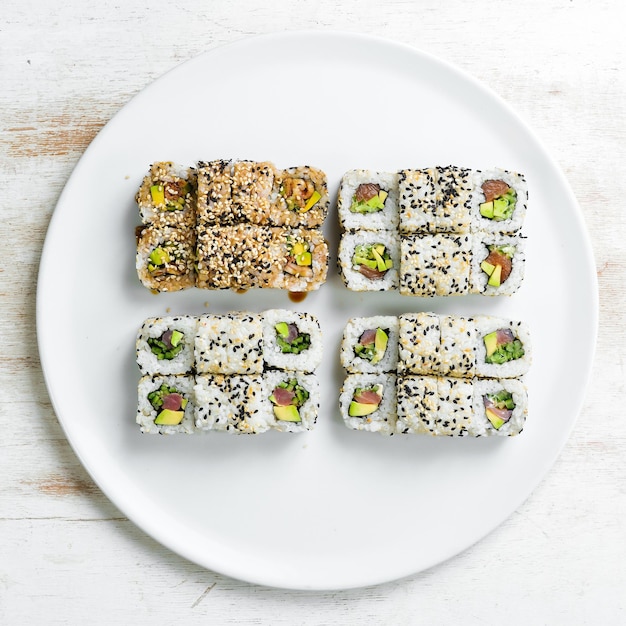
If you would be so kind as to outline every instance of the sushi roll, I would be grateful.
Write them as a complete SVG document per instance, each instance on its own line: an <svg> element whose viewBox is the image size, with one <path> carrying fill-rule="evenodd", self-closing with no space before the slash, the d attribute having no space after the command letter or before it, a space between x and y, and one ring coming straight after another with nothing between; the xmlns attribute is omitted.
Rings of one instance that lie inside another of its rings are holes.
<svg viewBox="0 0 626 626"><path fill-rule="evenodd" d="M475 322L477 331L476 354L476 375L480 377L497 378L513 378L521 376L528 372L532 358L532 350L529 330L526 324L520 321L512 321L490 316L475 316Z"/></svg>
<svg viewBox="0 0 626 626"><path fill-rule="evenodd" d="M471 200L471 209L472 231L477 232L484 232L496 235L517 234L522 228L527 208L528 196L527 184L523 174L502 169L493 169L484 171L476 170L473 177Z"/></svg>
<svg viewBox="0 0 626 626"><path fill-rule="evenodd" d="M398 319L394 316L375 316L364 318L351 318L347 323L344 329L340 355L341 365L350 373L388 373L396 371L398 363Z"/></svg>
<svg viewBox="0 0 626 626"><path fill-rule="evenodd" d="M474 384L473 407L473 419L470 434L474 436L513 436L519 434L523 428L528 414L528 402L526 386L518 379L475 379Z"/></svg>
<svg viewBox="0 0 626 626"><path fill-rule="evenodd" d="M397 417L396 432L403 434L412 434L435 435L435 429L439 406L438 378L434 376L399 376L397 380Z"/></svg>
<svg viewBox="0 0 626 626"><path fill-rule="evenodd" d="M235 224L236 216L232 206L232 162L228 160L215 160L208 162L199 161L197 165L197 223L207 226L220 225L224 226Z"/></svg>
<svg viewBox="0 0 626 626"><path fill-rule="evenodd" d="M396 429L397 414L396 401L396 374L350 374L346 378L340 392L340 411L345 424L348 428L373 432L385 435L393 435Z"/></svg>
<svg viewBox="0 0 626 626"><path fill-rule="evenodd" d="M477 337L477 330L473 319L460 316L443 316L439 318L440 334L440 343L439 350L440 364L439 371L442 375L454 377L471 378L475 375L476 367Z"/></svg>
<svg viewBox="0 0 626 626"><path fill-rule="evenodd" d="M145 376L140 379L138 386L138 404L136 420L140 427L142 433L167 435L183 433L191 435L194 431L194 415L193 392L194 380L192 376Z"/></svg>
<svg viewBox="0 0 626 626"><path fill-rule="evenodd" d="M265 385L262 375L231 375L216 374L196 376L194 388L195 400L195 411L194 416L196 428L201 431L221 431L233 434L260 434L269 430L272 417L264 401Z"/></svg>
<svg viewBox="0 0 626 626"><path fill-rule="evenodd" d="M326 218L330 204L326 176L323 171L309 166L299 166L276 172L272 193L272 206L270 214L270 222L277 226L312 228L321 226Z"/></svg>
<svg viewBox="0 0 626 626"><path fill-rule="evenodd" d="M436 182L436 172L434 168L427 169L407 169L399 172L398 184L399 223L400 232L404 234L428 232L434 232L435 224Z"/></svg>
<svg viewBox="0 0 626 626"><path fill-rule="evenodd" d="M377 172L366 170L352 170L345 173L341 181L338 198L338 213L340 225L346 230L396 230L399 222L398 203L398 174L389 172Z"/></svg>
<svg viewBox="0 0 626 626"><path fill-rule="evenodd" d="M171 162L157 162L151 165L149 172L143 179L136 197L142 223L159 226L194 227L196 220L196 186L195 173L192 168L186 168Z"/></svg>
<svg viewBox="0 0 626 626"><path fill-rule="evenodd" d="M263 356L265 367L291 371L312 372L320 365L322 357L322 334L318 318L308 313L279 309L266 310L262 315L263 333Z"/></svg>
<svg viewBox="0 0 626 626"><path fill-rule="evenodd" d="M398 319L399 345L398 372L404 374L438 374L442 369L440 349L441 343L441 328L439 316L433 313L423 312L401 314Z"/></svg>
<svg viewBox="0 0 626 626"><path fill-rule="evenodd" d="M154 292L168 292L177 291L195 286L196 279L195 268L195 248L196 238L194 229L168 227L158 228L149 226L142 229L138 234L137 242L136 265L137 274L143 285Z"/></svg>
<svg viewBox="0 0 626 626"><path fill-rule="evenodd" d="M257 314L239 312L220 315L213 315L209 314L200 316L197 326L194 352L196 371L201 374L205 373L214 374L260 374L263 370L263 326L261 316Z"/></svg>
<svg viewBox="0 0 626 626"><path fill-rule="evenodd" d="M475 293L489 296L512 295L520 288L524 277L525 269L525 237L508 237L496 235L481 234L474 236L472 247L471 274L471 293Z"/></svg>
<svg viewBox="0 0 626 626"><path fill-rule="evenodd" d="M268 286L293 292L307 292L317 290L326 281L328 269L328 245L320 229L284 229L274 228L274 242L272 254L275 261L274 272Z"/></svg>
<svg viewBox="0 0 626 626"><path fill-rule="evenodd" d="M341 239L339 247L339 263L342 278L347 288L353 291L384 291L396 289L398 285L399 249L398 239L396 233L389 231L378 231L374 232L360 231L356 233L344 233Z"/></svg>
<svg viewBox="0 0 626 626"><path fill-rule="evenodd" d="M247 222L259 225L268 225L270 220L272 197L272 192L275 174L275 168L271 162L237 161L232 165L232 182L231 186L232 202L232 208L236 221Z"/></svg>
<svg viewBox="0 0 626 626"><path fill-rule="evenodd" d="M312 430L316 424L320 403L320 394L319 381L315 375L299 372L277 371L269 371L264 374L265 394L264 401L265 407L272 415L270 424L273 429L283 432L301 432Z"/></svg>
<svg viewBox="0 0 626 626"><path fill-rule="evenodd" d="M473 182L471 169L452 166L436 167L435 206L435 217L432 232L438 232L464 234L469 232L471 223L470 196Z"/></svg>
<svg viewBox="0 0 626 626"><path fill-rule="evenodd" d="M145 320L138 332L136 342L136 360L142 375L155 375L192 374L194 369L194 345L197 321L194 316L168 316L159 318L149 318Z"/></svg>
<svg viewBox="0 0 626 626"><path fill-rule="evenodd" d="M437 436L468 436L473 425L473 403L474 393L472 380L448 377L437 377L438 406L432 433Z"/></svg>

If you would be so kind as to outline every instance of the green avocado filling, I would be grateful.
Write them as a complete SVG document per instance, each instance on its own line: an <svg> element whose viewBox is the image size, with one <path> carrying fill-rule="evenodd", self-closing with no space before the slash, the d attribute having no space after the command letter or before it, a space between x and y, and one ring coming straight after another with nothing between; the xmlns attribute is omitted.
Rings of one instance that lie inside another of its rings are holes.
<svg viewBox="0 0 626 626"><path fill-rule="evenodd" d="M294 422L300 422L302 419L299 413L299 408L309 399L309 392L301 386L295 378L279 383L272 394L269 398L273 405L273 411L275 416L278 420ZM279 403L276 397L278 390L284 390L293 394L290 404Z"/></svg>
<svg viewBox="0 0 626 626"><path fill-rule="evenodd" d="M168 330L158 338L148 338L147 342L152 352L156 356L158 360L170 360L176 357L182 350L184 346L183 340L184 334L177 330L171 331L171 335L168 339Z"/></svg>
<svg viewBox="0 0 626 626"><path fill-rule="evenodd" d="M376 271L382 274L393 267L393 262L384 244L379 243L373 244L361 244L356 246L352 260L353 266L357 268L363 266Z"/></svg>
<svg viewBox="0 0 626 626"><path fill-rule="evenodd" d="M515 209L516 199L516 191L510 187L506 193L489 202L480 203L479 210L481 215L486 218L495 221L502 221L510 219Z"/></svg>
<svg viewBox="0 0 626 626"><path fill-rule="evenodd" d="M499 343L497 341L497 332L494 331L483 338L486 349L486 353L485 362L492 364L503 364L510 361L516 360L523 357L525 353L523 344L519 339L514 338L510 341Z"/></svg>
<svg viewBox="0 0 626 626"><path fill-rule="evenodd" d="M160 388L148 394L147 398L153 407L157 411L162 407L163 403L163 398L168 395L176 393L182 396L181 392L175 388L162 384ZM187 404L187 399L183 398L181 402L181 409L184 410Z"/></svg>
<svg viewBox="0 0 626 626"><path fill-rule="evenodd" d="M496 393L487 394L487 399L493 404L495 408L500 409L506 409L513 410L515 406L511 393L505 390L502 390Z"/></svg>
<svg viewBox="0 0 626 626"><path fill-rule="evenodd" d="M355 195L353 196L351 205L349 210L354 213L359 213L364 214L377 212L383 210L385 205L385 201L388 195L387 191L380 189L376 195L367 200L357 200Z"/></svg>
<svg viewBox="0 0 626 626"><path fill-rule="evenodd" d="M384 356L387 347L389 334L389 329L376 328L375 335L373 341L364 344L359 341L354 347L354 351L357 356L374 364L376 364L380 362Z"/></svg>
<svg viewBox="0 0 626 626"><path fill-rule="evenodd" d="M275 325L276 335L276 341L282 353L299 354L310 347L310 334L300 332L295 324L289 324L286 322L280 322ZM289 337L295 334L294 338L290 340Z"/></svg>
<svg viewBox="0 0 626 626"><path fill-rule="evenodd" d="M383 384L377 384L372 386L363 388L356 388L353 395L353 399L350 403L348 409L348 415L351 417L364 417L377 411L382 400L383 388ZM360 402L359 399L365 400L367 398L361 396L373 395L377 396L377 402L370 402L368 397L368 402Z"/></svg>
<svg viewBox="0 0 626 626"><path fill-rule="evenodd" d="M155 184L150 187L150 192L152 201L155 206L164 208L169 211L182 210L185 206L185 201L187 196L190 192L191 188L188 182L179 181L177 182L170 182L163 184Z"/></svg>

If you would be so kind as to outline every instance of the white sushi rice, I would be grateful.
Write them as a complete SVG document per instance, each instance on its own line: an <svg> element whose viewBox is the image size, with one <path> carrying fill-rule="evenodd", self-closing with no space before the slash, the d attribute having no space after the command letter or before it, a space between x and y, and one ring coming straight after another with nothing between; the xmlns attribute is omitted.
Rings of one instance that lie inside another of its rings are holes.
<svg viewBox="0 0 626 626"><path fill-rule="evenodd" d="M342 178L338 196L338 213L340 225L346 230L396 230L399 222L398 203L398 174L394 172L379 172L360 169L347 171ZM359 185L368 183L376 184L388 194L384 202L384 208L374 212L362 213L351 211L354 196Z"/></svg>
<svg viewBox="0 0 626 626"><path fill-rule="evenodd" d="M371 317L352 318L348 320L343 332L340 355L341 366L351 373L374 373L395 372L398 364L398 347L399 343L398 332L398 318L394 316L373 316ZM358 355L355 350L361 336L366 330L379 328L387 332L388 340L384 355L381 360L373 364L368 360Z"/></svg>
<svg viewBox="0 0 626 626"><path fill-rule="evenodd" d="M190 376L143 376L138 383L138 399L136 421L139 425L142 433L171 435L176 434L194 434L194 412L193 391L194 379ZM163 384L181 394L187 401L182 422L177 425L166 425L154 424L159 412L152 405L148 398L149 394L160 389Z"/></svg>
<svg viewBox="0 0 626 626"><path fill-rule="evenodd" d="M472 238L466 234L457 236L445 235L435 236L437 241L437 253L434 286L436 296L452 296L465 295L469 293Z"/></svg>
<svg viewBox="0 0 626 626"><path fill-rule="evenodd" d="M437 416L439 405L439 398L437 376L399 376L397 380L397 417L396 432L404 434L417 434L434 435L437 421Z"/></svg>
<svg viewBox="0 0 626 626"><path fill-rule="evenodd" d="M263 359L267 367L293 371L312 372L320 365L323 353L321 328L318 319L310 313L281 309L266 310L262 315L263 333ZM310 346L299 354L283 353L277 342L277 336L276 325L282 322L296 325L300 333L309 334Z"/></svg>
<svg viewBox="0 0 626 626"><path fill-rule="evenodd" d="M269 371L264 374L265 391L263 401L265 410L269 415L269 423L271 428L283 432L303 432L311 430L315 427L320 407L320 390L319 381L316 375L297 372ZM269 398L277 386L283 382L288 382L297 379L298 384L309 393L309 397L298 410L301 418L301 422L293 422L277 419L273 409L274 405Z"/></svg>
<svg viewBox="0 0 626 626"><path fill-rule="evenodd" d="M423 312L401 314L398 319L399 345L398 372L405 374L438 374L441 370L441 356L440 351L441 333L439 316L433 313Z"/></svg>
<svg viewBox="0 0 626 626"><path fill-rule="evenodd" d="M476 370L476 358L477 330L473 319L460 316L440 316L440 344L439 348L440 360L439 372L443 375L455 377L472 378Z"/></svg>
<svg viewBox="0 0 626 626"><path fill-rule="evenodd" d="M471 380L448 377L437 377L438 407L434 428L434 434L438 436L468 436L472 426L473 418L473 385Z"/></svg>
<svg viewBox="0 0 626 626"><path fill-rule="evenodd" d="M523 236L513 237L482 233L473 237L470 276L470 292L489 296L512 295L521 287L525 273L525 256L526 240ZM489 245L510 245L515 247L515 253L512 260L512 270L506 281L497 287L488 285L489 276L480 267L481 263L489 256Z"/></svg>
<svg viewBox="0 0 626 626"><path fill-rule="evenodd" d="M470 169L453 166L435 167L436 174L435 193L435 216L433 232L465 234L470 231L471 220L470 205L469 199L472 188L472 173Z"/></svg>
<svg viewBox="0 0 626 626"><path fill-rule="evenodd" d="M410 169L400 171L398 180L399 194L398 204L399 208L399 222L400 232L404 234L424 232L432 232L435 226L436 182L436 175L435 168L418 170Z"/></svg>
<svg viewBox="0 0 626 626"><path fill-rule="evenodd" d="M514 436L521 432L525 424L528 412L528 400L526 387L522 381L517 379L474 379L473 418L470 434L474 436ZM502 390L507 391L511 394L515 407L511 416L499 429L495 428L485 414L484 397L488 394L497 393Z"/></svg>
<svg viewBox="0 0 626 626"><path fill-rule="evenodd" d="M435 295L439 271L438 266L439 246L438 242L440 235L407 235L400 238L400 246L399 290L401 295L431 297Z"/></svg>

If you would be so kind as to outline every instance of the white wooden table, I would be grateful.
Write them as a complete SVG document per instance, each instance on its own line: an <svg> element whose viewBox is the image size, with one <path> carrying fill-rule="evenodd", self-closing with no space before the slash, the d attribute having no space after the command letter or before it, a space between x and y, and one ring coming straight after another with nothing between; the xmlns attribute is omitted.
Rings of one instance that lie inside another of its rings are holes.
<svg viewBox="0 0 626 626"><path fill-rule="evenodd" d="M470 2L353 2L322 0L165 3L159 0L144 4L69 0L61 3L7 0L0 16L0 195L2 199L0 287L1 327L0 412L4 434L0 442L0 623L5 624L248 624L501 624L626 624L626 362L626 210L626 45L623 35L626 14L620 2L607 0L533 0L518 3ZM294 592L248 585L195 566L151 540L122 515L93 484L64 437L48 397L38 358L35 328L35 297L39 258L54 205L78 158L99 130L132 96L167 70L205 50L249 35L295 29L334 29L373 34L407 43L454 63L495 89L537 132L564 171L580 203L595 251L600 291L600 331L592 379L582 413L557 463L526 503L497 530L453 560L406 579L371 588L340 592Z"/></svg>

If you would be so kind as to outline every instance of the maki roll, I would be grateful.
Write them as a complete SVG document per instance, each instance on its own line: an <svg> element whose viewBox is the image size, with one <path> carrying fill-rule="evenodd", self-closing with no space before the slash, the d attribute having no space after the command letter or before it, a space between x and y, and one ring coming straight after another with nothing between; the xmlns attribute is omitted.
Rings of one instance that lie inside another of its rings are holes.
<svg viewBox="0 0 626 626"><path fill-rule="evenodd" d="M399 349L398 372L408 374L431 374L440 372L442 369L440 349L441 341L441 328L439 316L433 313L421 312L417 313L408 313L400 315L398 319L399 337Z"/></svg>
<svg viewBox="0 0 626 626"><path fill-rule="evenodd" d="M351 374L346 377L340 393L340 411L345 424L348 428L379 433L385 435L393 435L395 431L397 418L396 401L396 374Z"/></svg>
<svg viewBox="0 0 626 626"><path fill-rule="evenodd" d="M306 292L316 290L326 281L328 266L328 246L321 229L281 229L275 228L275 241L273 254L276 261L275 273L269 286L294 292Z"/></svg>
<svg viewBox="0 0 626 626"><path fill-rule="evenodd" d="M233 225L236 221L236 214L232 208L232 162L228 160L216 160L208 162L198 162L197 167L197 222L206 226L225 225Z"/></svg>
<svg viewBox="0 0 626 626"><path fill-rule="evenodd" d="M353 291L385 291L397 288L398 284L399 248L397 235L390 231L361 231L357 233L345 233L341 239L339 247L339 260L341 275L346 287Z"/></svg>
<svg viewBox="0 0 626 626"><path fill-rule="evenodd" d="M194 367L194 344L197 321L195 317L189 316L170 316L159 318L149 318L145 320L138 332L136 342L136 360L142 375L153 375L192 374Z"/></svg>
<svg viewBox="0 0 626 626"><path fill-rule="evenodd" d="M473 416L473 385L471 380L448 377L437 377L438 406L435 421L433 427L433 434L437 436L467 436L472 428Z"/></svg>
<svg viewBox="0 0 626 626"><path fill-rule="evenodd" d="M474 238L472 253L471 272L471 292L489 296L504 295L513 295L519 288L523 280L525 269L525 237L506 237L485 234Z"/></svg>
<svg viewBox="0 0 626 626"><path fill-rule="evenodd" d="M476 368L477 336L477 330L473 319L459 316L442 316L440 320L440 342L439 351L440 363L439 372L443 375L454 377L472 378L475 374Z"/></svg>
<svg viewBox="0 0 626 626"><path fill-rule="evenodd" d="M168 227L158 228L149 226L140 230L138 234L136 261L136 268L138 276L143 285L154 292L168 292L177 291L195 286L195 246L196 238L194 229Z"/></svg>
<svg viewBox="0 0 626 626"><path fill-rule="evenodd" d="M271 411L271 427L279 431L286 432L303 432L313 429L317 420L320 403L319 381L315 375L297 372L269 371L264 374L265 390L265 407Z"/></svg>
<svg viewBox="0 0 626 626"><path fill-rule="evenodd" d="M439 406L438 379L433 376L399 376L397 380L397 417L396 432L403 434L411 434L434 435Z"/></svg>
<svg viewBox="0 0 626 626"><path fill-rule="evenodd" d="M311 314L279 309L266 310L262 315L263 333L263 358L266 367L291 371L312 372L321 364L322 354L322 334L318 319Z"/></svg>
<svg viewBox="0 0 626 626"><path fill-rule="evenodd" d="M190 434L194 432L193 376L143 376L139 382L138 387L138 404L136 420L140 427L142 433L157 434Z"/></svg>
<svg viewBox="0 0 626 626"><path fill-rule="evenodd" d="M527 417L528 409L527 391L525 385L517 379L498 380L494 379L475 379L474 384L473 409L473 423L471 434L475 436L513 436L518 434L522 431Z"/></svg>
<svg viewBox="0 0 626 626"><path fill-rule="evenodd" d="M341 181L338 198L338 212L340 224L345 230L396 230L399 222L398 205L398 173L377 172L366 170L352 170L344 174Z"/></svg>
<svg viewBox="0 0 626 626"><path fill-rule="evenodd" d="M436 188L436 171L432 168L427 169L407 169L399 172L399 222L400 232L404 234L426 232L434 232L435 222Z"/></svg>
<svg viewBox="0 0 626 626"><path fill-rule="evenodd" d="M398 364L398 319L394 316L375 316L366 318L351 318L347 323L344 329L340 355L341 364L349 373L372 373L395 372Z"/></svg>
<svg viewBox="0 0 626 626"><path fill-rule="evenodd" d="M196 212L195 208L196 188L195 171L191 168L186 168L171 162L156 162L150 168L149 172L144 178L136 196L142 223L160 226L194 227L196 220Z"/></svg>
<svg viewBox="0 0 626 626"><path fill-rule="evenodd" d="M232 181L231 185L233 218L237 221L263 225L269 224L271 212L272 192L275 174L275 168L270 162L236 161L232 167Z"/></svg>

